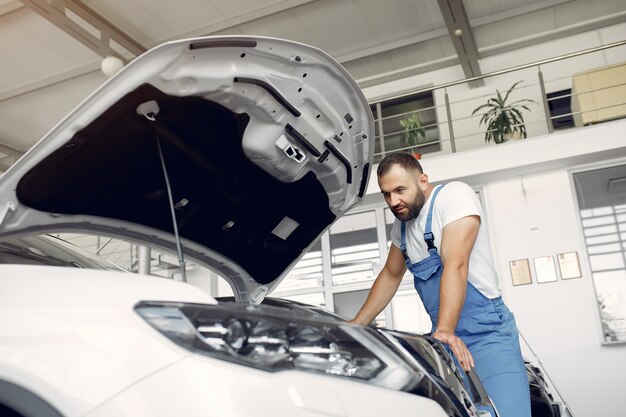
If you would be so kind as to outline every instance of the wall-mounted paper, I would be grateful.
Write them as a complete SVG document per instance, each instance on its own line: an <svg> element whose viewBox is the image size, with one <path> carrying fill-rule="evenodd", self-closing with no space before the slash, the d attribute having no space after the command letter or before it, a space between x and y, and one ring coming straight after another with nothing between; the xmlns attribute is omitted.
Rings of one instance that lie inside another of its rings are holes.
<svg viewBox="0 0 626 417"><path fill-rule="evenodd" d="M557 281L557 277L555 265L553 256L547 256L543 257L534 258L534 263L537 282L540 283L552 282Z"/></svg>
<svg viewBox="0 0 626 417"><path fill-rule="evenodd" d="M567 279L578 278L582 277L579 262L578 256L577 252L570 252L568 253L562 253L557 255L561 277L563 279Z"/></svg>
<svg viewBox="0 0 626 417"><path fill-rule="evenodd" d="M532 279L528 259L521 259L517 260L509 261L510 267L511 275L514 286L528 284L532 283Z"/></svg>

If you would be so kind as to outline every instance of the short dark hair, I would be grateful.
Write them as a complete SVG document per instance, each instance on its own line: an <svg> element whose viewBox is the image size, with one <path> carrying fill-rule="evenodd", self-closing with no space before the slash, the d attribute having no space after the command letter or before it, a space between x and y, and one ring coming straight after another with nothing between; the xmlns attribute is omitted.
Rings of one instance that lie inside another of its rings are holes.
<svg viewBox="0 0 626 417"><path fill-rule="evenodd" d="M423 174L423 170L421 165L416 158L412 155L405 153L396 152L388 154L380 163L377 169L377 176L380 177L386 174L392 167L396 165L400 165L403 169L407 170L416 170Z"/></svg>

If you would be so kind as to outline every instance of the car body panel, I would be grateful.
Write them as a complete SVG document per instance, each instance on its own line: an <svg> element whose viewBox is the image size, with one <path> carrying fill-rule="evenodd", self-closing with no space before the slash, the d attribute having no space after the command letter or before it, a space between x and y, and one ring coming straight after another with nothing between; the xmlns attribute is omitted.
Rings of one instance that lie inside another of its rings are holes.
<svg viewBox="0 0 626 417"><path fill-rule="evenodd" d="M330 225L364 196L373 154L373 115L361 91L346 71L323 51L294 42L259 37L217 37L177 41L158 46L136 59L84 101L3 175L0 185L0 236L74 230L89 231L171 250L176 249L176 228L180 235L184 254L221 274L231 284L239 302L259 302ZM173 227L171 212L175 212L177 227Z"/></svg>
<svg viewBox="0 0 626 417"><path fill-rule="evenodd" d="M438 417L446 415L438 404L428 398L341 378L298 371L267 372L194 353L178 346L150 327L134 312L133 307L145 299L192 303L215 304L215 300L196 287L167 279L113 272L45 266L0 265L0 323L4 334L0 343L0 378L36 394L66 417L86 415L92 416L171 415L175 410L182 415L246 416L255 413L302 416L375 416L390 410L396 415L412 415L417 410L423 410L421 415Z"/></svg>
<svg viewBox="0 0 626 417"><path fill-rule="evenodd" d="M138 380L190 354L156 334L132 310L136 302L145 297L211 304L215 302L210 296L193 286L161 278L132 275L128 273L45 266L0 265L0 325L2 332L0 347L0 379L45 396L45 400L66 415L81 415Z"/></svg>
<svg viewBox="0 0 626 417"><path fill-rule="evenodd" d="M112 415L165 417L174 415L195 416L243 417L256 416L335 417L376 417L390 415L401 417L443 417L447 416L438 404L428 398L334 377L290 371L269 374L258 370L229 364L220 364L209 358L194 355L186 358L139 382L134 386L108 401L85 417L107 417ZM120 414L118 410L125 410L125 414ZM187 381L182 385L176 381Z"/></svg>

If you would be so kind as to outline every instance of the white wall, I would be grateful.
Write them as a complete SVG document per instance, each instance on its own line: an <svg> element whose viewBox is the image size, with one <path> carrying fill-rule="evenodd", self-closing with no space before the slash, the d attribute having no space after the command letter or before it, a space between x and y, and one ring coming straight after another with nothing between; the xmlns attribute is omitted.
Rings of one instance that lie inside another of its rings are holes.
<svg viewBox="0 0 626 417"><path fill-rule="evenodd" d="M587 262L578 214L572 193L570 173L565 169L489 182L483 187L491 237L495 247L496 259L505 301L516 315L519 328L539 357L576 416L623 416L626 409L626 398L623 394L626 380L626 345L603 346L600 324L591 275ZM513 286L508 264L510 260L529 259L532 271L533 258L573 251L579 252L583 278L549 283L537 284L534 270L532 285Z"/></svg>

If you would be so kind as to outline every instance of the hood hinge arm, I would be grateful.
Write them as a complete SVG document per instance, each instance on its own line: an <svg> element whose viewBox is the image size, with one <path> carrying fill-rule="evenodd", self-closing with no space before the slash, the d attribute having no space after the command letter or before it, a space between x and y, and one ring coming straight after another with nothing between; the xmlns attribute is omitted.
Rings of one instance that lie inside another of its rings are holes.
<svg viewBox="0 0 626 417"><path fill-rule="evenodd" d="M171 214L176 244L177 253L183 282L187 282L185 262L178 228L176 216L171 187L164 157L158 134L156 123L156 116L160 110L155 100L148 102L144 103L137 108L137 113L143 115L147 120L154 134L156 142L166 186Z"/></svg>
<svg viewBox="0 0 626 417"><path fill-rule="evenodd" d="M2 225L5 219L9 214L9 212L11 212L15 211L16 207L14 203L9 201L7 201L7 202L3 204L4 203L0 202L0 226Z"/></svg>

